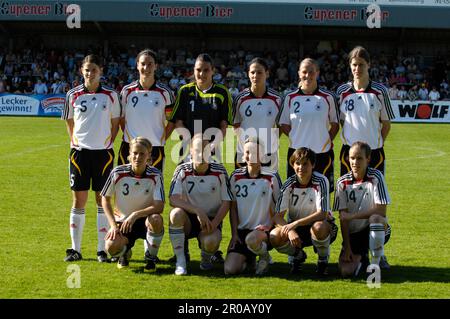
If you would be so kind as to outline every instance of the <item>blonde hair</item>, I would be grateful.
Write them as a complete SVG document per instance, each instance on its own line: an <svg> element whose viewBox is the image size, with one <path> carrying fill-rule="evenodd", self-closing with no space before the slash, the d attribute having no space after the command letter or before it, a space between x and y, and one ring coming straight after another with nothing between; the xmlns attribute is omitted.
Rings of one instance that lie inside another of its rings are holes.
<svg viewBox="0 0 450 319"><path fill-rule="evenodd" d="M151 142L146 138L139 136L130 141L129 146L130 154L128 155L128 159L131 163L131 150L134 145L139 144L143 146L148 151L149 155L148 163L149 162L151 162L151 158L152 146Z"/></svg>
<svg viewBox="0 0 450 319"><path fill-rule="evenodd" d="M311 58L306 58L302 60L299 65L299 67L300 69L303 64L310 64L314 65L316 71L320 71L320 67L317 61Z"/></svg>

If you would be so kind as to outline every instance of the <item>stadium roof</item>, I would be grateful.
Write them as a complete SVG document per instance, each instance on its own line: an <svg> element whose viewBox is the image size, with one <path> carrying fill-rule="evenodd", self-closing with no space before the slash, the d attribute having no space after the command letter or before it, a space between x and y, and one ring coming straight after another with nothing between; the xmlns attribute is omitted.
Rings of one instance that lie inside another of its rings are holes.
<svg viewBox="0 0 450 319"><path fill-rule="evenodd" d="M81 22L143 22L158 23L255 24L305 26L335 26L366 27L368 14L373 19L374 14L367 13L368 4L378 4L381 11L381 27L428 28L445 28L450 29L450 0L318 0L314 1L298 0L267 1L253 0L236 0L176 1L168 0L164 1L134 0L82 0L64 1L32 0L26 1L10 0L0 3L0 21L65 21L67 17L65 9L70 3L78 4L81 9Z"/></svg>

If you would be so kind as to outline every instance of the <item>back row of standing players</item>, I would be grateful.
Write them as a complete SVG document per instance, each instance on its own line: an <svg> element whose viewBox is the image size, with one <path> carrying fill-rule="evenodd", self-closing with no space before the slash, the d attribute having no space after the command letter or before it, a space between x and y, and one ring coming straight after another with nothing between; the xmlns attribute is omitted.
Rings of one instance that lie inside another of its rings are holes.
<svg viewBox="0 0 450 319"><path fill-rule="evenodd" d="M349 53L349 62L354 81L341 85L337 92L339 103L334 94L318 87L319 66L310 58L301 61L299 68L299 88L283 97L265 85L269 75L266 61L257 57L249 63L248 75L251 85L232 100L226 87L213 82L213 62L207 54L199 55L194 66L195 81L180 88L176 100L170 90L155 80L156 54L150 50L141 51L136 59L140 79L124 87L120 95L101 84L102 62L94 55L87 56L82 63L81 71L85 83L68 92L62 117L66 122L71 141L70 162L70 183L73 195L73 203L70 216L70 230L73 248L67 250L66 262L81 259L81 241L85 218L85 206L91 185L97 196L98 261L107 261L105 234L109 245L118 230L122 234L130 233L136 220L149 216L142 225L144 231L136 235L145 237L147 268L154 269L156 254L163 236L162 218L156 218L154 212L162 211L161 206L137 207L127 213L116 209L119 218L108 221L111 206L107 199L114 195L127 196L133 194L141 183L138 179L151 180L161 188L155 200L163 202L162 177L143 178L159 172L153 169L144 169L144 175L134 173L133 164L121 166L112 171L114 155L112 146L120 126L123 132L123 139L118 158L118 165L126 164L128 156L134 157L130 142L139 137L150 142L152 165L162 171L165 157L164 144L175 128L181 133L184 127L191 137L198 132L208 134L208 128L216 128L209 137L216 143L225 137L227 125L233 124L239 137L235 167L242 167L231 176L250 176L243 144L248 140L262 148L262 159L267 159L263 171L272 172L271 193L277 183L281 187L276 169L278 165L278 135L269 129L279 126L282 132L289 136L288 165L288 177L296 174L291 156L302 147L315 155L309 159L316 173L326 176L327 193L334 189L333 166L334 158L333 141L339 130L339 121L342 126L341 175L350 172L349 149L357 141L363 142L372 150L368 156L370 166L380 171L377 175L378 185L384 185L384 155L383 146L390 129L390 120L393 116L386 88L369 79L370 56L364 48L358 46ZM260 255L257 269L259 273L265 272L267 261L268 225L263 225L256 235L246 234L241 241L236 230L244 230L241 218L233 226L233 207L239 198L254 192L252 183L242 188L237 184L229 190L231 202L220 210L222 217L210 221L205 217L204 202L199 202L197 208L186 200L186 194L170 202L175 209L171 211L169 232L177 259L176 274L186 274L186 252L178 253L183 245L179 239L191 230L185 224L198 226L198 234L218 228L230 208L233 234L228 256L233 262L225 263L225 273L235 273L237 268L229 265L244 264L246 259L234 259L232 250L236 243L244 243L253 255ZM134 240L122 239L128 243L113 255L120 256L118 265L126 265ZM202 243L202 268L208 269L215 255ZM284 229L283 234L289 237L291 245L301 248L303 240L293 235L292 229ZM113 192L110 187L126 177L133 179L135 184L123 183L123 189ZM270 132L262 144L256 134L249 136L252 127L256 133L262 128ZM306 257L301 249L289 253L294 259L296 266ZM196 169L178 166L172 184L181 170L186 170L195 176ZM173 110L166 125L165 108L173 105ZM373 182L373 177L358 180L350 173L355 183ZM347 248L347 253L343 254L347 261L354 261L351 250ZM252 209L261 205L262 201L253 199ZM222 164L214 164L219 171L226 174ZM352 192L347 198L361 203ZM389 196L383 186L384 199L388 202ZM320 212L331 212L325 205ZM212 246L219 245L213 240L207 241ZM314 238L322 237L314 234L314 226L311 231ZM194 188L196 184L190 184L188 191ZM383 216L377 210L372 215ZM333 225L325 229L336 231ZM177 208L186 214L177 213ZM344 190L350 182L345 182ZM312 187L318 195L317 187ZM241 250L238 255L245 256ZM171 196L174 188L171 184Z"/></svg>

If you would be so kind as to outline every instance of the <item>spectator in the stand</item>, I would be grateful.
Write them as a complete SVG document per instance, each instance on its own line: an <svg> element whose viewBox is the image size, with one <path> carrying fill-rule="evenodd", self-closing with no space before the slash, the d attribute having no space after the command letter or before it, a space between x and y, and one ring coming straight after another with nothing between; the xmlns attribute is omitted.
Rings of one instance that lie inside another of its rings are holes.
<svg viewBox="0 0 450 319"><path fill-rule="evenodd" d="M75 76L71 86L73 88L79 86L81 83L79 76Z"/></svg>
<svg viewBox="0 0 450 319"><path fill-rule="evenodd" d="M415 85L411 87L408 91L407 97L409 99L407 100L414 101L418 99L418 96L417 85Z"/></svg>
<svg viewBox="0 0 450 319"><path fill-rule="evenodd" d="M407 83L407 80L405 76L404 77L404 73L400 73L397 77L397 83L399 84L403 84Z"/></svg>
<svg viewBox="0 0 450 319"><path fill-rule="evenodd" d="M280 65L276 71L277 81L280 85L286 86L288 84L289 80L288 75L288 71L285 64L284 63Z"/></svg>
<svg viewBox="0 0 450 319"><path fill-rule="evenodd" d="M446 80L445 77L440 84L440 91L441 97L442 99L446 99L448 97L449 91L449 85Z"/></svg>
<svg viewBox="0 0 450 319"><path fill-rule="evenodd" d="M407 97L407 92L405 88L406 87L402 85L399 91L398 92L398 99L399 99L403 102Z"/></svg>
<svg viewBox="0 0 450 319"><path fill-rule="evenodd" d="M392 84L392 85L388 90L389 98L392 100L397 100L398 98L398 93L399 91L396 84Z"/></svg>
<svg viewBox="0 0 450 319"><path fill-rule="evenodd" d="M21 89L22 83L22 79L19 75L19 72L16 71L14 74L14 76L11 80L11 89L15 92L19 93L18 91L22 90Z"/></svg>
<svg viewBox="0 0 450 319"><path fill-rule="evenodd" d="M427 100L428 98L428 92L429 94L427 87L426 89L426 85L423 83L418 91L418 95L420 100Z"/></svg>
<svg viewBox="0 0 450 319"><path fill-rule="evenodd" d="M55 80L55 81L51 86L51 93L54 94L63 94L64 92L64 86L61 82L59 78Z"/></svg>
<svg viewBox="0 0 450 319"><path fill-rule="evenodd" d="M395 74L398 76L403 73L403 75L406 71L405 67L401 62L400 60L395 68Z"/></svg>
<svg viewBox="0 0 450 319"><path fill-rule="evenodd" d="M231 94L233 99L238 95L240 91L239 90L236 86L236 82L232 80L232 81L229 82L227 86L229 90L230 94Z"/></svg>
<svg viewBox="0 0 450 319"><path fill-rule="evenodd" d="M44 83L42 78L38 78L37 82L34 87L33 93L36 94L46 94L48 93L48 89L46 84Z"/></svg>
<svg viewBox="0 0 450 319"><path fill-rule="evenodd" d="M430 101L434 102L439 100L440 99L440 95L438 91L437 90L436 86L433 86L431 91L430 91L428 96Z"/></svg>
<svg viewBox="0 0 450 319"><path fill-rule="evenodd" d="M34 87L33 83L31 79L28 79L24 85L23 88L23 93L26 94L32 94L34 89Z"/></svg>
<svg viewBox="0 0 450 319"><path fill-rule="evenodd" d="M0 93L2 93L6 92L6 86L4 80L0 80Z"/></svg>

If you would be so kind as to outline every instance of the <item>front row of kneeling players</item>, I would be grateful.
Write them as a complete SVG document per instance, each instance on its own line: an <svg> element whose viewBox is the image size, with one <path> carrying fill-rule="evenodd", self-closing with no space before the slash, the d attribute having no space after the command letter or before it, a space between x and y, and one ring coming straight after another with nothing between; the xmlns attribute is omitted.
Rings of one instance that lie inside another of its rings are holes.
<svg viewBox="0 0 450 319"><path fill-rule="evenodd" d="M172 208L169 219L169 235L176 258L175 275L187 275L189 259L186 252L188 239L196 238L201 252L200 269L207 270L213 268L214 257L222 238L222 221L230 210L231 237L224 265L224 274L235 275L250 269L258 275L266 273L270 263L269 249L273 248L289 257L292 273L298 273L307 256L303 248L312 245L318 256L317 271L319 275L327 274L330 245L336 239L338 228L331 214L328 179L314 170L315 152L306 148L297 149L290 158L290 164L296 173L282 184L278 173L261 166L260 143L256 138L246 139L244 146L244 158L247 165L234 171L229 179L224 165L208 160L204 155L211 153L204 148L209 144L200 134L194 136L191 142L191 160L176 167L171 183L169 198ZM143 138L136 138L130 142L130 164L116 167L112 172L102 192L104 209L110 225L106 238L106 249L111 256L119 258L118 268L127 266L135 240L141 238L148 241L145 270L154 271L158 251L164 232L162 215L164 204L164 191L161 172L148 165L151 154L151 143ZM368 167L371 148L365 143L357 142L351 147L349 156L351 171L337 180L334 209L339 212L343 242L338 267L344 277L355 275L369 263L378 264L385 244L389 240L390 230L386 216L386 207L390 201L383 175L379 171ZM112 196L115 200L116 212L112 206ZM369 262L368 250L372 256Z"/></svg>

